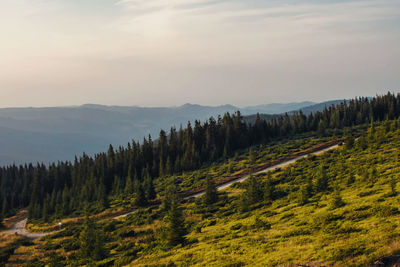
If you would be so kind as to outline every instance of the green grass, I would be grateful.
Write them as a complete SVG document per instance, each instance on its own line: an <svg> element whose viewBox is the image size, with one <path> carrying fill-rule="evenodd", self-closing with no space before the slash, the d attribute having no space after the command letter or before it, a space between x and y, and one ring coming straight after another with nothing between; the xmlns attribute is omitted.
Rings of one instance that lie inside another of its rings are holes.
<svg viewBox="0 0 400 267"><path fill-rule="evenodd" d="M286 168L276 170L268 174L261 174L257 176L262 184L270 176L276 192L280 192L273 201L264 201L251 206L249 212L240 212L240 197L246 187L246 182L235 185L221 193L219 202L210 207L204 207L199 199L185 200L183 205L188 231L187 244L170 248L162 238L165 225L164 220L165 213L157 207L147 208L118 221L102 220L97 223L105 233L109 253L106 259L98 264L142 266L194 266L288 266L295 264L348 266L364 266L380 256L394 254L400 250L400 203L399 199L400 185L396 184L400 177L400 132L398 125L392 122L391 130L387 131L385 126L376 127L376 134L372 135L365 150L361 148L359 139L351 149L341 147L318 156L309 156ZM51 253L55 252L62 257L63 264L73 264L79 262L77 251L79 245L76 241L81 225L71 225L62 231L36 241L34 245L20 247L15 251L26 255L24 261L37 264L38 259L50 259ZM261 148L255 151L258 164L285 155L327 140L316 137L304 137ZM216 178L227 174L228 162L221 162L211 167L174 177L181 189L190 188L190 182L195 187L201 184L206 173L211 172ZM322 165L325 169L329 180L328 190L318 193L314 187ZM248 151L231 159L234 171L248 167ZM299 201L301 189L305 187L311 179L314 190L306 201ZM112 205L119 206L120 202L116 199ZM160 180L157 187L164 185ZM196 178L188 178L197 174Z"/></svg>

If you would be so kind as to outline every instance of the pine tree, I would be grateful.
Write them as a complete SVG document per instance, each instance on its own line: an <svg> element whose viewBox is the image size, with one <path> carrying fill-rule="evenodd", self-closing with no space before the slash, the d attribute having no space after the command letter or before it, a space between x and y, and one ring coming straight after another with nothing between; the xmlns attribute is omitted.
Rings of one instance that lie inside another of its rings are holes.
<svg viewBox="0 0 400 267"><path fill-rule="evenodd" d="M87 261L96 261L100 260L105 256L106 252L104 245L104 239L101 231L97 229L94 221L88 217L86 217L79 237L80 246L79 251L81 258Z"/></svg>
<svg viewBox="0 0 400 267"><path fill-rule="evenodd" d="M124 192L125 196L128 197L133 193L133 184L132 179L130 174L128 174L125 185Z"/></svg>
<svg viewBox="0 0 400 267"><path fill-rule="evenodd" d="M248 185L246 189L246 194L249 204L255 204L262 200L263 197L263 193L262 188L258 180L259 179L251 174L248 180Z"/></svg>
<svg viewBox="0 0 400 267"><path fill-rule="evenodd" d="M42 212L42 217L44 221L44 222L48 222L49 218L48 204L48 200L47 198L44 202Z"/></svg>
<svg viewBox="0 0 400 267"><path fill-rule="evenodd" d="M253 168L255 164L256 160L253 149L250 149L249 153L249 157L248 162L249 162L250 170L252 171Z"/></svg>
<svg viewBox="0 0 400 267"><path fill-rule="evenodd" d="M378 177L378 172L376 168L375 167L375 166L369 169L369 174L368 178L370 183L373 184L375 183Z"/></svg>
<svg viewBox="0 0 400 267"><path fill-rule="evenodd" d="M313 185L313 181L311 177L309 176L307 179L306 190L308 198L311 198L312 197L314 192Z"/></svg>
<svg viewBox="0 0 400 267"><path fill-rule="evenodd" d="M67 186L66 188L65 186L62 194L62 211L63 215L68 215L69 213L69 194Z"/></svg>
<svg viewBox="0 0 400 267"><path fill-rule="evenodd" d="M4 196L2 203L2 208L1 213L0 213L2 217L7 217L9 213L9 208L8 201L6 196Z"/></svg>
<svg viewBox="0 0 400 267"><path fill-rule="evenodd" d="M304 186L299 190L299 194L298 201L299 205L304 205L308 203L309 197L308 199L308 194L306 186Z"/></svg>
<svg viewBox="0 0 400 267"><path fill-rule="evenodd" d="M171 207L173 202L177 202L179 201L179 197L178 195L176 186L173 184L171 184L167 186L166 193L162 202L161 208L165 211L171 210L170 209Z"/></svg>
<svg viewBox="0 0 400 267"><path fill-rule="evenodd" d="M98 200L100 204L100 208L102 209L106 209L109 208L109 202L108 197L106 193L105 189L103 185L100 185L100 187L98 191L99 195L98 196Z"/></svg>
<svg viewBox="0 0 400 267"><path fill-rule="evenodd" d="M184 223L184 218L181 209L179 208L178 201L174 200L171 204L169 211L166 217L167 223L168 221L167 240L169 245L173 246L184 243L186 239L185 236L187 232Z"/></svg>
<svg viewBox="0 0 400 267"><path fill-rule="evenodd" d="M321 119L318 125L318 133L320 137L325 136L326 131L326 127L324 121L322 120Z"/></svg>
<svg viewBox="0 0 400 267"><path fill-rule="evenodd" d="M334 209L344 206L345 204L341 196L339 187L336 187L333 194L332 205L331 205L333 209Z"/></svg>
<svg viewBox="0 0 400 267"><path fill-rule="evenodd" d="M355 136L349 135L346 140L345 144L345 148L348 149L352 149L354 147L354 143L355 141L354 137Z"/></svg>
<svg viewBox="0 0 400 267"><path fill-rule="evenodd" d="M134 183L135 193L135 199L134 204L138 206L143 206L147 204L146 196L142 185L138 179L135 179Z"/></svg>
<svg viewBox="0 0 400 267"><path fill-rule="evenodd" d="M328 188L328 177L326 173L326 170L324 166L321 166L320 169L319 173L316 180L316 191L319 192L323 192L327 190Z"/></svg>
<svg viewBox="0 0 400 267"><path fill-rule="evenodd" d="M274 183L273 185L271 174L269 173L265 184L264 191L264 200L269 201L270 201L274 200L275 188Z"/></svg>
<svg viewBox="0 0 400 267"><path fill-rule="evenodd" d="M205 205L211 205L217 202L218 200L218 194L215 182L209 175L207 175L206 182L206 187L205 192L203 196L203 201Z"/></svg>
<svg viewBox="0 0 400 267"><path fill-rule="evenodd" d="M233 164L232 160L229 160L228 165L228 169L227 170L229 174L232 174L234 171Z"/></svg>
<svg viewBox="0 0 400 267"><path fill-rule="evenodd" d="M144 186L145 196L147 200L152 200L156 198L156 194L153 182L153 180L148 172L146 172L144 179Z"/></svg>
<svg viewBox="0 0 400 267"><path fill-rule="evenodd" d="M239 201L239 208L240 212L245 212L249 211L249 203L248 198L246 193L242 193Z"/></svg>

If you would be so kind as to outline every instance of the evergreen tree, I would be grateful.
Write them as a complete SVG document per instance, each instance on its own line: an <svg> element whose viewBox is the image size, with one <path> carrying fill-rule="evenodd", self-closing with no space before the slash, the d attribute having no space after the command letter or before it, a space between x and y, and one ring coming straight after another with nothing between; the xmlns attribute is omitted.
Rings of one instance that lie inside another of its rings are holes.
<svg viewBox="0 0 400 267"><path fill-rule="evenodd" d="M323 166L321 166L319 172L319 173L316 180L316 185L315 185L317 193L318 192L323 192L327 190L328 188L328 178L325 167Z"/></svg>
<svg viewBox="0 0 400 267"><path fill-rule="evenodd" d="M167 187L165 196L162 202L161 208L166 211L170 210L171 207L173 202L177 202L179 201L179 197L178 195L176 186L173 184L171 184L167 186Z"/></svg>
<svg viewBox="0 0 400 267"><path fill-rule="evenodd" d="M104 245L104 239L101 231L97 229L94 221L88 217L86 217L81 232L79 236L79 240L80 246L79 251L81 258L88 262L101 260L105 256L106 252Z"/></svg>
<svg viewBox="0 0 400 267"><path fill-rule="evenodd" d="M255 164L256 160L253 149L250 149L249 153L249 157L248 162L249 162L250 170L252 171L253 168Z"/></svg>
<svg viewBox="0 0 400 267"><path fill-rule="evenodd" d="M171 204L170 208L166 217L166 220L168 224L167 236L167 240L169 245L173 246L184 243L186 239L185 236L187 234L186 229L184 223L184 219L182 211L178 205L178 201L174 200Z"/></svg>
<svg viewBox="0 0 400 267"><path fill-rule="evenodd" d="M240 212L245 212L249 211L249 203L248 198L246 193L242 193L239 201L239 208Z"/></svg>
<svg viewBox="0 0 400 267"><path fill-rule="evenodd" d="M324 121L322 120L321 119L318 125L318 132L319 136L325 136L326 131L326 127Z"/></svg>
<svg viewBox="0 0 400 267"><path fill-rule="evenodd" d="M0 216L4 217L3 218L8 216L9 214L9 208L8 201L6 196L4 196L2 203L2 209L0 214L1 214Z"/></svg>
<svg viewBox="0 0 400 267"><path fill-rule="evenodd" d="M262 187L257 177L256 177L251 174L248 180L248 185L246 189L246 194L249 204L255 204L261 201L263 197L263 194Z"/></svg>
<svg viewBox="0 0 400 267"><path fill-rule="evenodd" d="M333 209L334 209L344 206L345 204L341 196L339 187L336 187L333 194L332 205L331 205Z"/></svg>
<svg viewBox="0 0 400 267"><path fill-rule="evenodd" d="M345 145L346 149L352 149L354 147L354 143L355 141L354 136L350 135L349 135L346 140Z"/></svg>
<svg viewBox="0 0 400 267"><path fill-rule="evenodd" d="M124 193L126 197L130 196L133 192L133 187L134 189L132 179L130 174L128 174L128 176L126 180L124 191Z"/></svg>
<svg viewBox="0 0 400 267"><path fill-rule="evenodd" d="M92 259L94 249L94 245L96 241L96 231L94 221L88 217L86 217L81 232L79 236L80 248L79 247L80 256L84 259Z"/></svg>
<svg viewBox="0 0 400 267"><path fill-rule="evenodd" d="M313 182L311 177L309 176L307 179L306 190L308 199L309 197L310 199L313 195L314 191L313 186Z"/></svg>
<svg viewBox="0 0 400 267"><path fill-rule="evenodd" d="M275 200L274 199L275 189L270 172L267 177L266 184L265 182L264 195L264 200L269 201Z"/></svg>
<svg viewBox="0 0 400 267"><path fill-rule="evenodd" d="M375 166L369 169L369 174L368 178L370 183L374 184L376 181L378 177L378 172L376 168L375 167Z"/></svg>
<svg viewBox="0 0 400 267"><path fill-rule="evenodd" d="M134 183L135 193L135 199L134 204L138 206L142 206L146 205L147 201L145 193L142 185L138 179L135 179Z"/></svg>
<svg viewBox="0 0 400 267"><path fill-rule="evenodd" d="M218 200L218 194L215 182L209 175L207 175L206 180L206 187L205 192L203 196L203 201L205 205L211 205L217 202Z"/></svg>
<svg viewBox="0 0 400 267"><path fill-rule="evenodd" d="M105 189L103 185L100 185L99 192L98 190L99 194L98 199L99 199L100 207L101 209L105 209L109 208L109 202L108 197L106 193Z"/></svg>
<svg viewBox="0 0 400 267"><path fill-rule="evenodd" d="M303 186L299 191L298 201L299 205L303 205L307 204L309 199L308 196L307 187L305 186Z"/></svg>
<svg viewBox="0 0 400 267"><path fill-rule="evenodd" d="M145 196L147 200L152 200L156 198L156 194L153 182L153 180L148 172L146 172L144 179L144 184Z"/></svg>

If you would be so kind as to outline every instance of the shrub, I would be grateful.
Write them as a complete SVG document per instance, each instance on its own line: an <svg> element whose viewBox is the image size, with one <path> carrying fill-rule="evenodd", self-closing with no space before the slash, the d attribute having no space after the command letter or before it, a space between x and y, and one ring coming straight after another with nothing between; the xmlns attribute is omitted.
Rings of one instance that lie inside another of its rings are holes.
<svg viewBox="0 0 400 267"><path fill-rule="evenodd" d="M257 217L255 219L254 227L258 229L262 229L266 230L271 229L271 225L270 223L263 220Z"/></svg>
<svg viewBox="0 0 400 267"><path fill-rule="evenodd" d="M238 230L242 228L244 226L240 223L238 223L230 227L230 230Z"/></svg>

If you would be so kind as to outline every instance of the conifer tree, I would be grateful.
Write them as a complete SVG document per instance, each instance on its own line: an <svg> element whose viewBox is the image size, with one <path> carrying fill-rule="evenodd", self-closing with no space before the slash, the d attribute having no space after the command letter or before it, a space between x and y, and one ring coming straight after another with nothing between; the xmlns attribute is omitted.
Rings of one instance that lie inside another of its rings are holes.
<svg viewBox="0 0 400 267"><path fill-rule="evenodd" d="M106 209L109 208L109 204L108 197L106 193L105 189L103 185L100 185L99 191L98 192L99 194L98 199L100 204L100 208L102 209Z"/></svg>
<svg viewBox="0 0 400 267"><path fill-rule="evenodd" d="M334 191L333 194L332 204L332 208L335 209L344 206L345 204L341 196L339 187L337 186Z"/></svg>
<svg viewBox="0 0 400 267"><path fill-rule="evenodd" d="M326 170L324 166L321 166L319 172L319 173L316 180L316 191L319 192L323 192L327 190L328 188L328 177L326 173Z"/></svg>
<svg viewBox="0 0 400 267"><path fill-rule="evenodd" d="M254 166L256 161L253 149L250 149L249 154L249 158L248 160L251 173Z"/></svg>
<svg viewBox="0 0 400 267"><path fill-rule="evenodd" d="M124 195L127 197L131 195L133 192L133 184L132 179L130 174L128 174L128 176L126 180L124 191Z"/></svg>
<svg viewBox="0 0 400 267"><path fill-rule="evenodd" d="M320 137L325 136L326 131L326 127L324 121L321 119L318 125L318 133Z"/></svg>
<svg viewBox="0 0 400 267"><path fill-rule="evenodd" d="M314 190L313 185L313 181L311 176L310 175L307 179L306 190L308 198L311 198L313 196Z"/></svg>
<svg viewBox="0 0 400 267"><path fill-rule="evenodd" d="M354 147L354 143L355 141L354 136L350 135L349 135L346 140L345 145L346 149L352 149Z"/></svg>
<svg viewBox="0 0 400 267"><path fill-rule="evenodd" d="M203 201L205 205L211 205L217 202L218 200L218 194L216 186L214 179L211 178L211 176L207 175L206 180L206 187L205 192L203 196Z"/></svg>
<svg viewBox="0 0 400 267"><path fill-rule="evenodd" d="M138 179L135 179L134 183L135 193L135 199L134 204L138 206L142 206L146 205L147 202L145 193L142 185Z"/></svg>
<svg viewBox="0 0 400 267"><path fill-rule="evenodd" d="M269 173L267 177L266 184L265 182L264 195L264 200L268 201L272 201L274 198L275 190L274 183L273 185L271 174Z"/></svg>
<svg viewBox="0 0 400 267"><path fill-rule="evenodd" d="M262 200L263 196L262 186L261 185L257 177L256 177L251 174L248 180L248 185L246 189L246 194L249 204L255 204Z"/></svg>
<svg viewBox="0 0 400 267"><path fill-rule="evenodd" d="M167 240L169 245L173 246L184 243L186 239L185 236L187 234L186 229L184 223L184 218L182 212L182 211L179 206L178 201L176 199L172 201L170 208L166 217L166 219L168 223Z"/></svg>
<svg viewBox="0 0 400 267"><path fill-rule="evenodd" d="M245 212L249 211L249 203L248 198L246 193L245 192L241 194L239 202L239 208L240 212Z"/></svg>
<svg viewBox="0 0 400 267"><path fill-rule="evenodd" d="M177 202L179 201L179 197L178 195L176 186L173 184L171 184L167 186L166 193L162 202L161 208L165 211L167 211L170 209L173 202Z"/></svg>
<svg viewBox="0 0 400 267"><path fill-rule="evenodd" d="M105 256L105 252L104 241L102 234L97 228L96 230L96 225L94 221L87 216L84 222L81 233L80 232L79 238L80 246L79 251L81 258L87 261L96 261L100 260Z"/></svg>
<svg viewBox="0 0 400 267"><path fill-rule="evenodd" d="M145 196L147 200L152 200L156 198L156 194L153 182L153 180L148 172L146 172L144 178L144 186Z"/></svg>
<svg viewBox="0 0 400 267"><path fill-rule="evenodd" d="M299 205L303 205L307 204L309 199L308 196L307 188L308 187L304 186L299 190L299 194L298 201Z"/></svg>

